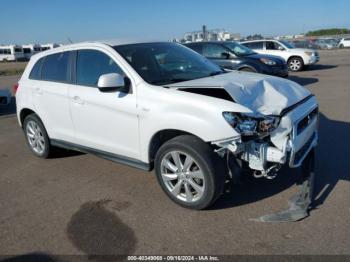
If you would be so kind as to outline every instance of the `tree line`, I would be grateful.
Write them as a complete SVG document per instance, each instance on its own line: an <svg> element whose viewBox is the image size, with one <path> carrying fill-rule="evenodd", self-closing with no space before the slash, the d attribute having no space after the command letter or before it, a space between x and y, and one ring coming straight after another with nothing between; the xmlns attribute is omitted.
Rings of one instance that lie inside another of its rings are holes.
<svg viewBox="0 0 350 262"><path fill-rule="evenodd" d="M350 30L345 28L332 28L330 29L322 29L313 31L309 31L306 35L307 36L322 36L333 35L350 34Z"/></svg>

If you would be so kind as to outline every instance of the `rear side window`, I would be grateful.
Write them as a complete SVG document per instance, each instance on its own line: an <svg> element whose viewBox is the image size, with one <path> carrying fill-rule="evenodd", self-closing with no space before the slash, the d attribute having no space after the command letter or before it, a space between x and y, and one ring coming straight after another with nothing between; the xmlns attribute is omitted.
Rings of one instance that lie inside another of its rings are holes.
<svg viewBox="0 0 350 262"><path fill-rule="evenodd" d="M243 45L251 49L259 50L263 49L263 42L251 42L249 43L243 43Z"/></svg>
<svg viewBox="0 0 350 262"><path fill-rule="evenodd" d="M41 78L41 66L44 58L42 58L38 60L32 69L29 76L29 79L36 80L40 80Z"/></svg>
<svg viewBox="0 0 350 262"><path fill-rule="evenodd" d="M191 48L191 49L200 54L202 54L202 45L198 44L194 44L196 45L187 45L187 47Z"/></svg>
<svg viewBox="0 0 350 262"><path fill-rule="evenodd" d="M59 53L51 55L46 56L42 67L41 74L43 80L52 81L63 82L67 82L69 78L68 79L69 71L68 73L69 56L69 52L61 52L63 53Z"/></svg>
<svg viewBox="0 0 350 262"><path fill-rule="evenodd" d="M205 44L203 50L203 54L205 57L214 58L223 58L225 57L225 53L228 53L228 50L225 48L219 45L215 44Z"/></svg>
<svg viewBox="0 0 350 262"><path fill-rule="evenodd" d="M93 87L97 86L98 80L101 75L111 73L117 73L123 75L125 75L121 69L114 61L114 60L104 53L96 50L79 50L77 55L76 74L76 81L78 85L93 86Z"/></svg>

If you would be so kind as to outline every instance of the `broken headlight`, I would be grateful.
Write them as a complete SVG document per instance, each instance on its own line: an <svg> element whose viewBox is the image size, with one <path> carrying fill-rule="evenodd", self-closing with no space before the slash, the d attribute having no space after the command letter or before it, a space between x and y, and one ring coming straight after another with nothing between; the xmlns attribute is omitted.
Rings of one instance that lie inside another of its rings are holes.
<svg viewBox="0 0 350 262"><path fill-rule="evenodd" d="M264 134L272 132L279 124L279 118L274 116L265 116L253 117L246 115L230 112L223 112L223 116L228 123L238 132L243 136L250 136L260 134Z"/></svg>

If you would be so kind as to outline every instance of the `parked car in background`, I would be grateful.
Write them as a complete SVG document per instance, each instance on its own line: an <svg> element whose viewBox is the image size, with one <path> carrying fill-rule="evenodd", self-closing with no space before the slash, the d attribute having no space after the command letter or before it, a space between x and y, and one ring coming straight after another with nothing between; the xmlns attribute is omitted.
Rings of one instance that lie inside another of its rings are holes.
<svg viewBox="0 0 350 262"><path fill-rule="evenodd" d="M25 58L22 47L18 45L9 45L5 46L0 46L0 60L1 62L14 61L18 61L25 60Z"/></svg>
<svg viewBox="0 0 350 262"><path fill-rule="evenodd" d="M319 49L328 49L328 50L337 48L338 46L338 44L336 40L334 39L316 39L314 43L315 43L316 47Z"/></svg>
<svg viewBox="0 0 350 262"><path fill-rule="evenodd" d="M190 48L209 59L221 67L226 69L244 71L273 75L283 77L288 77L288 68L284 59L274 56L259 54L248 48L234 41L223 41L217 42L211 41L209 42L198 42L186 44L184 45Z"/></svg>
<svg viewBox="0 0 350 262"><path fill-rule="evenodd" d="M306 39L304 40L294 40L290 41L292 45L296 48L302 48L313 49L317 49L317 47L314 42L313 40Z"/></svg>
<svg viewBox="0 0 350 262"><path fill-rule="evenodd" d="M10 103L11 99L11 94L9 90L7 89L0 89L0 106L6 105Z"/></svg>
<svg viewBox="0 0 350 262"><path fill-rule="evenodd" d="M317 144L318 101L307 89L294 82L277 77L236 71L226 71L202 56L179 44L167 42L146 43L124 42L87 42L58 48L37 54L31 58L18 84L15 88L18 120L23 129L27 143L34 155L46 159L56 146L92 153L110 160L147 170L154 168L160 186L173 201L182 206L194 209L203 209L214 203L224 191L225 182L230 181L230 174L237 172L243 167L250 170L253 177L274 178L282 166L299 167Z"/></svg>
<svg viewBox="0 0 350 262"><path fill-rule="evenodd" d="M28 60L32 57L31 56L41 51L41 49L40 45L36 44L29 44L27 45L22 45L24 55L27 60Z"/></svg>
<svg viewBox="0 0 350 262"><path fill-rule="evenodd" d="M345 38L341 39L338 46L340 47L338 48L349 48L350 46L350 38Z"/></svg>
<svg viewBox="0 0 350 262"><path fill-rule="evenodd" d="M317 63L319 60L319 55L317 51L311 49L301 48L295 48L293 45L286 41L272 40L256 40L252 41L241 42L243 45L261 54L267 54L281 57L287 61L288 67L290 71L299 71L303 70L306 66Z"/></svg>

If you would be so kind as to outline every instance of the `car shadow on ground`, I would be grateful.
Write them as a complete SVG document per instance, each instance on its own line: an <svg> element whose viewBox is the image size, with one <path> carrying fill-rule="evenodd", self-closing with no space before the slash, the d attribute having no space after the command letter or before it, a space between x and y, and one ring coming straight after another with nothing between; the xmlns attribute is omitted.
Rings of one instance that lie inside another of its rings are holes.
<svg viewBox="0 0 350 262"><path fill-rule="evenodd" d="M316 172L312 206L311 210L316 208L324 203L337 184L339 180L350 181L350 162L348 158L350 150L347 144L342 141L347 137L350 132L350 123L331 120L320 113L319 142L316 152ZM244 179L242 184L232 186L231 192L224 194L210 209L212 210L230 208L255 202L268 198L280 193L301 181L301 173L300 168L296 169L291 169L287 168L282 170L280 175L273 180L261 179L256 179L252 177L248 177Z"/></svg>
<svg viewBox="0 0 350 262"><path fill-rule="evenodd" d="M47 254L41 253L31 253L27 254L14 256L10 256L4 259L0 259L0 262L53 262L58 261L51 256Z"/></svg>
<svg viewBox="0 0 350 262"><path fill-rule="evenodd" d="M329 65L319 64L316 64L308 66L306 70L309 71L323 70L332 69L338 67L338 65Z"/></svg>
<svg viewBox="0 0 350 262"><path fill-rule="evenodd" d="M10 103L7 105L1 105L0 108L0 116L3 116L16 114L16 98L13 96L12 95Z"/></svg>
<svg viewBox="0 0 350 262"><path fill-rule="evenodd" d="M319 80L317 78L309 77L302 77L294 75L290 75L288 78L288 79L297 83L303 86L305 86L313 84L318 82Z"/></svg>

